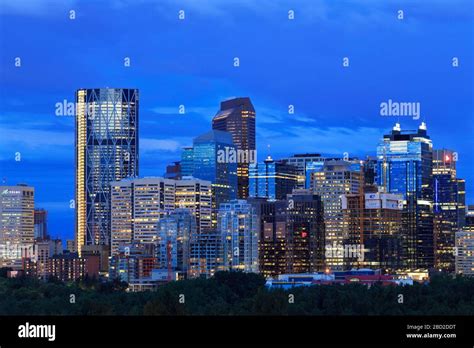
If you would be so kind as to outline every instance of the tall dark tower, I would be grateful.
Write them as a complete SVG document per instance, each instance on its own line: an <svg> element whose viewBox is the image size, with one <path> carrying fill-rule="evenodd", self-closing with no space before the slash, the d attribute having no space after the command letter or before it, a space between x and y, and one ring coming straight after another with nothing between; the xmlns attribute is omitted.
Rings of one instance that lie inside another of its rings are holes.
<svg viewBox="0 0 474 348"><path fill-rule="evenodd" d="M221 102L221 106L219 111L214 117L212 123L212 128L216 130L227 131L231 134L238 153L237 173L238 181L238 199L246 199L249 194L249 159L257 157L251 155L251 151L255 152L256 148L256 141L255 122L256 114L253 105L248 97L240 97Z"/></svg>

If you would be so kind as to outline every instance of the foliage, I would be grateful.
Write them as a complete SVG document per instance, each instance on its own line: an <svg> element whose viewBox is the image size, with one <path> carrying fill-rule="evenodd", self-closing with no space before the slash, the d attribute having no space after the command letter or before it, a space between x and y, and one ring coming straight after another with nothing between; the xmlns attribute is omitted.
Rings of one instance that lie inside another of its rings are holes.
<svg viewBox="0 0 474 348"><path fill-rule="evenodd" d="M28 277L6 278L0 269L0 315L474 315L474 279L466 277L435 276L429 284L418 284L403 287L375 285L370 287L358 284L297 287L287 290L266 288L264 279L261 275L236 272L218 272L212 279L195 279L172 282L159 287L155 292L130 293L125 291L126 284L119 282L102 282L95 279L89 279L68 283L61 283L56 280L44 281ZM403 303L398 302L399 294L403 295ZM74 295L75 303L71 303L71 295ZM291 296L295 301L288 301Z"/></svg>

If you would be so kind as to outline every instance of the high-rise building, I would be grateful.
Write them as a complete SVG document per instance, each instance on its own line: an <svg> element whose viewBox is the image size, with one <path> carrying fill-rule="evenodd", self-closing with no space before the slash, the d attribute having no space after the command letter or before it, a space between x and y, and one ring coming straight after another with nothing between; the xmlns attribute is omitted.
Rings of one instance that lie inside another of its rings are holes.
<svg viewBox="0 0 474 348"><path fill-rule="evenodd" d="M250 164L249 171L249 197L255 197L266 198L276 200L286 199L286 195L291 193L294 188L298 185L298 172L296 167L287 163L286 161L276 161L269 157L265 161L258 163Z"/></svg>
<svg viewBox="0 0 474 348"><path fill-rule="evenodd" d="M285 212L286 218L287 244L287 257L288 273L309 273L322 271L324 267L325 233L325 223L323 209L323 204L320 196L312 193L311 190L294 190L292 194L288 196L288 206Z"/></svg>
<svg viewBox="0 0 474 348"><path fill-rule="evenodd" d="M0 267L10 267L21 268L21 263L22 257L29 257L32 252L34 237L34 188L22 184L15 186L0 186Z"/></svg>
<svg viewBox="0 0 474 348"><path fill-rule="evenodd" d="M158 239L156 243L157 247L156 251L157 255L158 268L163 269L167 269L170 271L176 271L187 277L190 268L191 237L197 234L196 221L195 216L187 209L178 208L167 216L161 219L158 223Z"/></svg>
<svg viewBox="0 0 474 348"><path fill-rule="evenodd" d="M313 192L320 197L324 208L325 236L325 243L333 245L342 245L347 237L345 234L343 226L342 195L353 194L358 194L364 183L364 178L362 168L360 161L329 160L324 162L323 166L318 170L312 171L311 178ZM330 257L326 257L326 265L333 270L342 270L344 267L344 259L335 254Z"/></svg>
<svg viewBox="0 0 474 348"><path fill-rule="evenodd" d="M138 177L138 111L139 107L138 89L98 88L96 89L79 89L76 93L76 141L75 145L76 153L76 235L77 249L80 255L83 245L110 245L111 230L110 225L110 183L129 177Z"/></svg>
<svg viewBox="0 0 474 348"><path fill-rule="evenodd" d="M300 189L304 189L311 188L307 184L306 175L307 171L311 166L312 163L323 163L326 159L319 154L314 154L308 153L306 154L296 154L290 157L282 159L288 164L293 165L297 170L298 182L296 188Z"/></svg>
<svg viewBox="0 0 474 348"><path fill-rule="evenodd" d="M393 128L390 134L385 135L377 148L377 183L385 192L403 194L405 210L403 230L404 254L408 269L428 269L434 266L433 208L432 141L428 135L424 121L416 131L402 131L398 122Z"/></svg>
<svg viewBox="0 0 474 348"><path fill-rule="evenodd" d="M258 273L258 236L257 215L254 207L245 200L234 200L227 203L221 203L218 214L218 231L221 235L222 251L222 270L240 270L246 272Z"/></svg>
<svg viewBox="0 0 474 348"><path fill-rule="evenodd" d="M287 234L286 217L285 213L288 206L288 200L269 200L262 198L249 198L248 202L254 206L257 217L257 223L259 238L258 237L259 273L266 278L274 278L281 274L285 274L288 270L287 255Z"/></svg>
<svg viewBox="0 0 474 348"><path fill-rule="evenodd" d="M34 238L37 239L43 240L48 238L47 227L47 211L43 209L35 209L34 212Z"/></svg>
<svg viewBox="0 0 474 348"><path fill-rule="evenodd" d="M245 200L248 196L249 158L257 158L254 154L256 150L256 132L255 128L256 114L253 105L248 97L241 97L228 100L221 102L220 109L214 117L212 123L212 128L216 130L225 131L231 133L234 144L238 153L239 160L237 165L238 187L238 191L237 198Z"/></svg>
<svg viewBox="0 0 474 348"><path fill-rule="evenodd" d="M232 135L228 132L216 130L212 130L202 135L197 137L193 141L193 177L212 182L214 226L216 222L215 217L218 208L220 204L236 198L237 190L237 161L235 149L232 139Z"/></svg>
<svg viewBox="0 0 474 348"><path fill-rule="evenodd" d="M463 227L465 218L465 181L456 177L456 165L457 155L454 151L443 149L441 150L433 150L433 197L434 229L435 267L440 270L451 272L455 272L455 233Z"/></svg>
<svg viewBox="0 0 474 348"><path fill-rule="evenodd" d="M193 151L194 153L193 147L184 147L182 150L180 165L181 163L181 173L182 177L188 176L192 176L194 172L194 158Z"/></svg>
<svg viewBox="0 0 474 348"><path fill-rule="evenodd" d="M197 233L199 234L208 232L212 227L212 220L211 216L213 202L211 181L202 180L191 177L185 177L181 180L175 181L175 201L176 207L188 209L192 213L196 220Z"/></svg>
<svg viewBox="0 0 474 348"><path fill-rule="evenodd" d="M341 251L345 260L346 269L361 268L380 269L388 273L403 268L403 251L401 241L402 216L403 208L402 201L404 197L400 194L393 194L379 192L373 193L346 194L342 196L342 206L344 221L344 234L348 237ZM340 251L334 247L335 252Z"/></svg>
<svg viewBox="0 0 474 348"><path fill-rule="evenodd" d="M323 204L320 196L312 193L311 190L294 190L292 194L288 196L288 208L286 212L287 248L288 273L310 273L322 271L324 269L325 231L325 226L323 208Z"/></svg>
<svg viewBox="0 0 474 348"><path fill-rule="evenodd" d="M132 178L111 182L111 246L112 255L116 253L121 244L128 244L132 242L147 243L155 243L157 236L157 222L168 213L175 209L175 180L160 178Z"/></svg>

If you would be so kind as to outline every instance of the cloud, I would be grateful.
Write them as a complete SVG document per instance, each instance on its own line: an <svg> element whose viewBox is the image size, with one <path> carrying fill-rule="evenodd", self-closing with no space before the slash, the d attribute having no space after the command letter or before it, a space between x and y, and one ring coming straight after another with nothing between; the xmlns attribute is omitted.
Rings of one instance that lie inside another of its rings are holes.
<svg viewBox="0 0 474 348"><path fill-rule="evenodd" d="M54 131L23 128L17 128L13 127L0 127L0 145L2 148L18 146L23 146L29 148L40 148L46 146L54 147L59 146L74 146L74 133L69 131L65 132Z"/></svg>
<svg viewBox="0 0 474 348"><path fill-rule="evenodd" d="M187 144L191 143L180 140L172 139L162 139L140 138L140 151L143 151L145 153L149 152L162 151L168 151L175 152L179 150Z"/></svg>
<svg viewBox="0 0 474 348"><path fill-rule="evenodd" d="M335 155L347 152L357 154L367 154L375 152L376 147L385 130L377 128L365 127L348 128L346 127L321 127L293 126L279 131L264 129L259 130L260 139L259 144L261 149L265 148L269 143L272 153L283 156L290 155L288 152L291 148L291 154L302 152L312 152ZM285 141L280 141L285 138Z"/></svg>

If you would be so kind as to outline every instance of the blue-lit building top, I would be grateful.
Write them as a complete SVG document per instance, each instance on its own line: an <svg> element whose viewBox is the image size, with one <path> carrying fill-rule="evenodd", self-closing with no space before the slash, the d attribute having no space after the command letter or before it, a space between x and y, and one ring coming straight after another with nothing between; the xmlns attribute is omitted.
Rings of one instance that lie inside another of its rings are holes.
<svg viewBox="0 0 474 348"><path fill-rule="evenodd" d="M257 163L251 164L249 170L249 196L254 197L265 198L273 200L277 200L286 199L286 195L291 193L298 183L298 175L296 167L287 163L286 161L275 161L269 157L265 161Z"/></svg>
<svg viewBox="0 0 474 348"><path fill-rule="evenodd" d="M432 142L427 133L426 126L423 122L417 131L402 131L399 124L397 123L390 134L384 135L383 139L377 148L377 185L385 188L386 192L403 194L405 199L412 195L418 199L432 199Z"/></svg>

